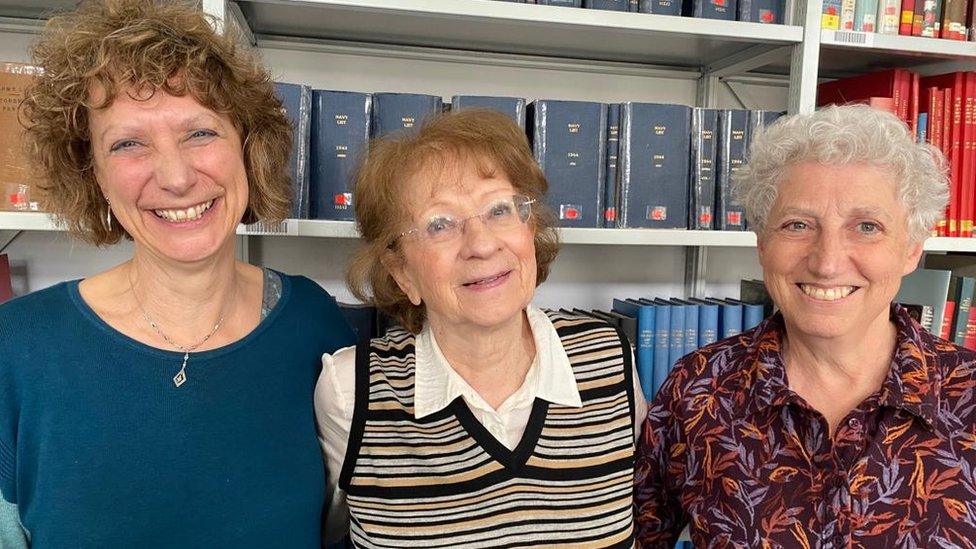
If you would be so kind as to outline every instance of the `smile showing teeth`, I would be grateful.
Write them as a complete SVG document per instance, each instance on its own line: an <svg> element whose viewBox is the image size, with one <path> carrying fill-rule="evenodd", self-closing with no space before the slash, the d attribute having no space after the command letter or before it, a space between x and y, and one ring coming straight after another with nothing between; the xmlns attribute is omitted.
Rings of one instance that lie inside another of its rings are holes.
<svg viewBox="0 0 976 549"><path fill-rule="evenodd" d="M211 200L185 209L157 209L153 211L157 216L171 222L184 222L198 220L212 205L215 200Z"/></svg>
<svg viewBox="0 0 976 549"><path fill-rule="evenodd" d="M829 288L816 287L811 285L799 284L798 285L802 292L811 298L822 301L833 301L844 298L854 292L857 288L853 286L840 286Z"/></svg>

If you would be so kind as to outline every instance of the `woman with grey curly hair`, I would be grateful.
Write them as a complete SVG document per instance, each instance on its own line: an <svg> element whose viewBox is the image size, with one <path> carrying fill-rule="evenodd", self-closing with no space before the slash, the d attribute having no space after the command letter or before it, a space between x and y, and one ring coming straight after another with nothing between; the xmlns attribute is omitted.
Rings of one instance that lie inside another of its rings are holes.
<svg viewBox="0 0 976 549"><path fill-rule="evenodd" d="M976 354L926 333L894 299L902 277L916 269L924 241L946 206L948 196L945 161L934 147L915 143L906 126L892 115L863 106L833 106L811 114L783 118L754 137L748 164L736 176L736 190L755 232L766 285L779 311L749 332L712 344L680 360L649 409L638 451L636 490L638 538L643 547L669 547L686 524L696 545L868 547L970 546L976 537L976 516L969 502L976 501L976 481L973 477L976 407L968 398L976 381Z"/></svg>

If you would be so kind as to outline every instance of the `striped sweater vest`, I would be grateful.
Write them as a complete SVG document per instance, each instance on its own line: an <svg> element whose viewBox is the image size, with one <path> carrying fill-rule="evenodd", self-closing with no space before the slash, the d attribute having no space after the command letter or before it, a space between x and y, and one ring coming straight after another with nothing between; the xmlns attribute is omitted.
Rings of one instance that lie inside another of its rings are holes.
<svg viewBox="0 0 976 549"><path fill-rule="evenodd" d="M582 408L559 406L536 398L523 438L515 450L508 450L479 423L460 396L440 412L419 420L414 417L414 335L398 329L357 348L356 403L347 452L338 485L345 490L350 513L350 535L356 547L565 547L582 548L633 547L632 505L634 454L633 410L634 402L630 347L621 335L603 321L549 312L550 316L569 358L581 394Z"/></svg>

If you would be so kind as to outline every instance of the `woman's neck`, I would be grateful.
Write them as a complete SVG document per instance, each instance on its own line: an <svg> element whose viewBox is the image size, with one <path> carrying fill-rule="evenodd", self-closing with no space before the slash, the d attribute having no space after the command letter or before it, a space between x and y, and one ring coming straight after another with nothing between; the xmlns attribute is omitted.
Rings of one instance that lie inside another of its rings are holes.
<svg viewBox="0 0 976 549"><path fill-rule="evenodd" d="M429 326L443 355L451 367L491 406L496 409L522 385L536 354L535 344L525 309L509 322L490 328L478 327L468 330L461 330L452 324L431 319Z"/></svg>
<svg viewBox="0 0 976 549"><path fill-rule="evenodd" d="M784 341L784 361L790 388L827 419L832 434L840 421L866 398L880 389L889 371L897 340L897 330L885 311L866 330L857 334L847 334L840 338L822 338L806 337L795 330L786 329L787 336Z"/></svg>

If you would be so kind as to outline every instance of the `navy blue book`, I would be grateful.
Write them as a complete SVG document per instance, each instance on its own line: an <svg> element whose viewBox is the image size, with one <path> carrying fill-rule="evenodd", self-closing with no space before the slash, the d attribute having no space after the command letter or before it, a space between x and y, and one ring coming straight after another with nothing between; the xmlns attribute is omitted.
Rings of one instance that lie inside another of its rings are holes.
<svg viewBox="0 0 976 549"><path fill-rule="evenodd" d="M452 110L462 110L468 108L485 108L495 110L507 115L521 128L525 128L526 114L526 100L523 98L492 96L456 95L451 98L451 106Z"/></svg>
<svg viewBox="0 0 976 549"><path fill-rule="evenodd" d="M536 0L535 3L541 5L561 6L566 7L582 7L582 0Z"/></svg>
<svg viewBox="0 0 976 549"><path fill-rule="evenodd" d="M699 230L709 230L714 228L715 223L714 216L716 181L715 167L717 147L718 110L712 109L694 108L692 114L691 145L691 170L690 211L689 228Z"/></svg>
<svg viewBox="0 0 976 549"><path fill-rule="evenodd" d="M737 0L684 0L683 5L683 15L700 18L735 21L737 13Z"/></svg>
<svg viewBox="0 0 976 549"><path fill-rule="evenodd" d="M698 337L698 349L717 341L719 332L719 305L706 300L691 298L690 300L698 305L699 314Z"/></svg>
<svg viewBox="0 0 976 549"><path fill-rule="evenodd" d="M639 5L639 11L643 13L649 13L665 15L681 15L682 4L680 0L640 0Z"/></svg>
<svg viewBox="0 0 976 549"><path fill-rule="evenodd" d="M603 209L603 226L607 228L617 228L618 200L618 176L619 135L620 115L620 104L608 104L608 111L605 186Z"/></svg>
<svg viewBox="0 0 976 549"><path fill-rule="evenodd" d="M292 203L289 217L295 219L308 219L310 194L309 189L309 159L311 126L312 92L311 88L306 85L286 83L275 83L275 89L284 107L286 116L292 127L292 148L289 166L292 189Z"/></svg>
<svg viewBox="0 0 976 549"><path fill-rule="evenodd" d="M371 95L364 93L322 90L312 90L311 170L310 187L310 218L315 219L351 220L355 218L353 204L354 169L368 146L371 109Z"/></svg>
<svg viewBox="0 0 976 549"><path fill-rule="evenodd" d="M685 318L684 329L684 347L683 354L687 355L698 349L698 330L700 313L698 304L689 300L675 299L669 300L675 305L681 305L685 309L684 314Z"/></svg>
<svg viewBox="0 0 976 549"><path fill-rule="evenodd" d="M640 0L628 0L628 11L631 12L640 12Z"/></svg>
<svg viewBox="0 0 976 549"><path fill-rule="evenodd" d="M617 11L629 11L629 0L583 0L583 8L593 9L597 9Z"/></svg>
<svg viewBox="0 0 976 549"><path fill-rule="evenodd" d="M743 327L743 308L741 304L731 302L727 300L711 298L708 301L715 303L719 306L719 337L722 339L740 334Z"/></svg>
<svg viewBox="0 0 976 549"><path fill-rule="evenodd" d="M424 120L442 111L442 99L437 96L421 94L395 93L374 93L373 98L373 110L371 124L371 137L377 138L394 131L404 130L408 131L421 125Z"/></svg>
<svg viewBox="0 0 976 549"><path fill-rule="evenodd" d="M732 175L745 164L749 110L732 110L724 109L719 111L719 135L717 169L716 208L718 216L716 228L723 230L745 230L745 215L743 207L734 198L732 192Z"/></svg>
<svg viewBox="0 0 976 549"><path fill-rule="evenodd" d="M602 227L607 123L607 105L602 103L574 101L538 100L528 105L529 139L532 145L534 155L549 182L547 201L559 220L558 224L563 227Z"/></svg>
<svg viewBox="0 0 976 549"><path fill-rule="evenodd" d="M620 136L619 170L621 211L619 212L620 226L627 227L662 228L675 229L688 227L688 204L689 200L691 108L683 105L627 102L622 104Z"/></svg>
<svg viewBox="0 0 976 549"><path fill-rule="evenodd" d="M630 299L625 300L613 299L612 306L613 311L637 319L637 338L635 346L635 352L636 368L646 400L650 400L653 396L653 384L655 321L655 306L643 303Z"/></svg>
<svg viewBox="0 0 976 549"><path fill-rule="evenodd" d="M747 146L747 152L750 145L759 128L767 126L773 123L786 113L782 111L768 110L750 110L748 117L748 129L746 134Z"/></svg>
<svg viewBox="0 0 976 549"><path fill-rule="evenodd" d="M785 0L738 0L737 13L737 20L744 21L769 24L782 24L784 20Z"/></svg>

